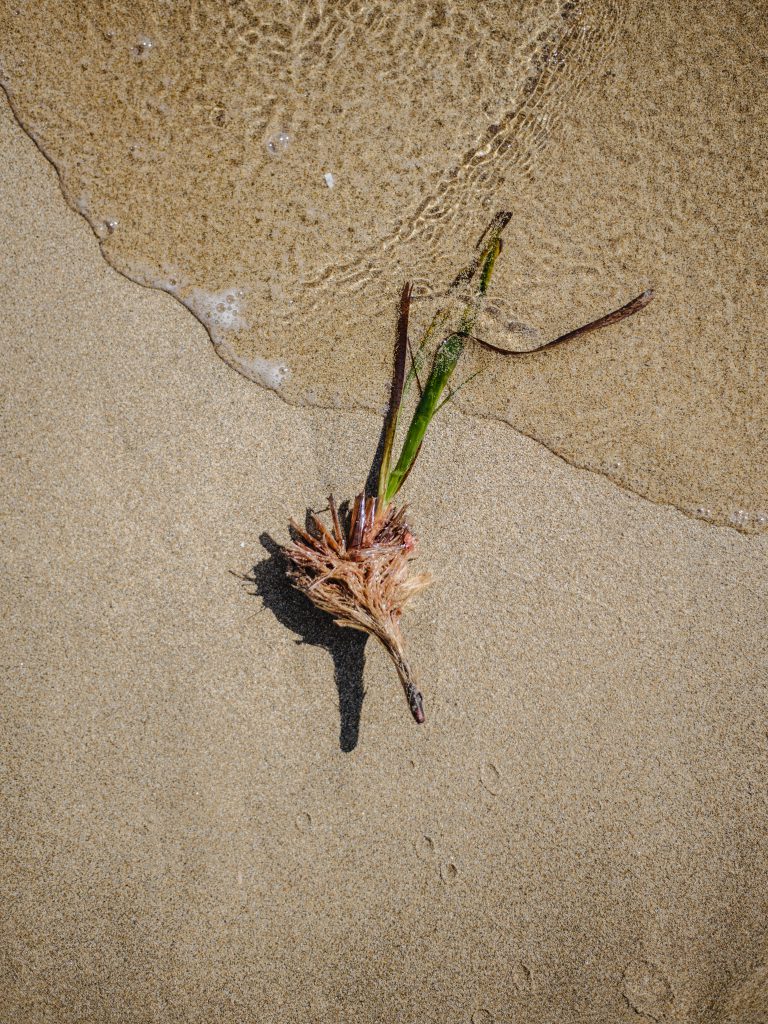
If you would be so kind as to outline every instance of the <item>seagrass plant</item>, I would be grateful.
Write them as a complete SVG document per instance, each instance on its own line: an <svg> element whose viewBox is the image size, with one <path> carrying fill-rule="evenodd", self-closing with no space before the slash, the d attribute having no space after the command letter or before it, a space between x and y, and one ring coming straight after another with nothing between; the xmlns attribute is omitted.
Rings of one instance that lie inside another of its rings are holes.
<svg viewBox="0 0 768 1024"><path fill-rule="evenodd" d="M409 564L416 554L417 540L406 519L406 505L397 506L394 501L415 464L430 422L455 392L448 388L464 348L470 340L505 356L528 356L615 322L643 308L654 296L650 290L609 314L529 351L501 349L474 336L473 328L484 301L502 245L502 232L512 216L506 212L497 214L480 241L475 259L454 281L451 290L469 289L469 297L454 329L445 333L450 314L441 309L436 313L415 351L411 346L407 331L413 287L407 283L402 290L389 404L383 433L383 448L376 494L358 493L344 522L332 495L329 499L330 527L310 510L306 529L291 519L292 541L282 548L287 560L287 572L291 582L317 606L332 615L338 625L364 631L376 637L391 656L415 722L424 723L424 701L404 652L400 621L405 605L432 582L428 573L411 573ZM393 457L403 397L415 380L421 392L396 461ZM436 346L427 380L422 387L418 375L436 339Z"/></svg>

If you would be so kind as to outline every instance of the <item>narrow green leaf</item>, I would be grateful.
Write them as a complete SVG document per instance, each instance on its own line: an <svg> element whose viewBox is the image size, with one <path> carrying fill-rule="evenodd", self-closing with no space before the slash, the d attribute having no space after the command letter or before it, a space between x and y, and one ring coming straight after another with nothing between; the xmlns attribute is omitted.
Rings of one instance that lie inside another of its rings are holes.
<svg viewBox="0 0 768 1024"><path fill-rule="evenodd" d="M385 503L390 502L402 485L418 454L428 427L439 405L442 394L454 371L465 344L465 338L457 333L448 336L440 345L435 355L431 371L407 432L397 464L390 474L385 493Z"/></svg>
<svg viewBox="0 0 768 1024"><path fill-rule="evenodd" d="M502 212L496 216L485 235L485 244L480 256L459 276L468 283L480 270L475 296L466 306L461 316L459 329L446 337L437 348L430 373L408 428L397 465L389 472L390 459L397 422L397 415L392 416L392 401L387 426L385 456L379 480L379 499L385 506L392 500L404 483L420 451L430 422L444 402L442 397L473 328L480 306L489 286L496 260L501 250L501 233L512 215ZM438 311L423 338L416 354L421 354L438 325L442 326L443 312ZM404 383L397 392L398 407L404 391L416 374L417 368L415 360ZM399 328L397 350L399 359L401 341ZM404 344L407 344L407 309L405 315L406 331ZM396 390L393 382L393 397Z"/></svg>

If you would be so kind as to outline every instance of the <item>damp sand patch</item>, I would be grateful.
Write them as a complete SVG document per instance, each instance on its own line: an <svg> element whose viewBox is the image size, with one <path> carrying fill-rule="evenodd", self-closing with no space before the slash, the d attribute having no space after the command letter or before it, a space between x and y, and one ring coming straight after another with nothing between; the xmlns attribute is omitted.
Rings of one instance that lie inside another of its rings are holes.
<svg viewBox="0 0 768 1024"><path fill-rule="evenodd" d="M6 47L1 78L20 121L57 168L66 197L90 222L110 263L133 280L174 293L206 326L217 351L237 372L299 404L380 409L386 401L392 316L405 278L415 282L414 324L426 325L494 208L513 211L506 242L513 255L499 271L494 298L510 332L536 338L561 335L653 283L657 291L653 322L641 335L632 321L542 362L499 366L480 351L473 355L477 376L456 401L466 412L503 419L574 464L600 473L652 500L671 504L703 520L754 532L768 526L765 396L768 244L763 216L766 86L759 59L767 31L755 12L737 3L703 14L698 7L580 2L510 5L345 3L326 8L309 4L103 4L96 10L49 1L26 8L6 4L0 11ZM370 371L362 379L355 369L362 348Z"/></svg>

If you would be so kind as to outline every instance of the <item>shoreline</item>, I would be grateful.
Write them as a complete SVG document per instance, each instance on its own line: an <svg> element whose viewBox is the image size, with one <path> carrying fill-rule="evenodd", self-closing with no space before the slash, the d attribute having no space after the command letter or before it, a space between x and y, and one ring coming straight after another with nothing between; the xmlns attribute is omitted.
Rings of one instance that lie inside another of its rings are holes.
<svg viewBox="0 0 768 1024"><path fill-rule="evenodd" d="M427 724L413 727L384 653L317 630L302 635L229 575L268 561L262 535L285 539L288 519L332 490L341 498L360 489L377 435L379 416L291 407L232 374L212 353L202 327L161 293L137 289L105 264L83 222L62 201L50 167L4 110L3 120L5 344L8 400L4 649L9 780L4 810L6 950L2 987L6 1013L19 1023L130 1020L406 1021L606 1020L757 1021L765 1003L764 894L766 890L764 675L768 657L762 595L768 574L768 536L749 538L690 520L574 468L500 423L448 414L407 484L425 565L437 578L403 623L428 706ZM340 748L344 687L358 672L365 690L355 748ZM280 601L277 576L264 585Z"/></svg>

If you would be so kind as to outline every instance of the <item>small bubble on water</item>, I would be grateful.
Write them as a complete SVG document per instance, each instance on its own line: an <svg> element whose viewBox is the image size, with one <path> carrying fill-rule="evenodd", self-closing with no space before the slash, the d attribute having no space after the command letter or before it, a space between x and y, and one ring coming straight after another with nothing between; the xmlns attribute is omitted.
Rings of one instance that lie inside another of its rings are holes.
<svg viewBox="0 0 768 1024"><path fill-rule="evenodd" d="M155 44L153 40L146 36L140 36L130 50L135 60L144 60L148 58L154 50Z"/></svg>
<svg viewBox="0 0 768 1024"><path fill-rule="evenodd" d="M762 526L768 524L768 512L759 512L755 514L755 520L758 525Z"/></svg>
<svg viewBox="0 0 768 1024"><path fill-rule="evenodd" d="M282 130L268 136L265 145L270 156L277 157L283 154L287 149L291 140L290 136L286 131Z"/></svg>
<svg viewBox="0 0 768 1024"><path fill-rule="evenodd" d="M108 218L94 223L94 230L98 237L103 240L114 233L118 225L117 218ZM78 202L78 207L82 213L87 216L87 211L82 203Z"/></svg>

